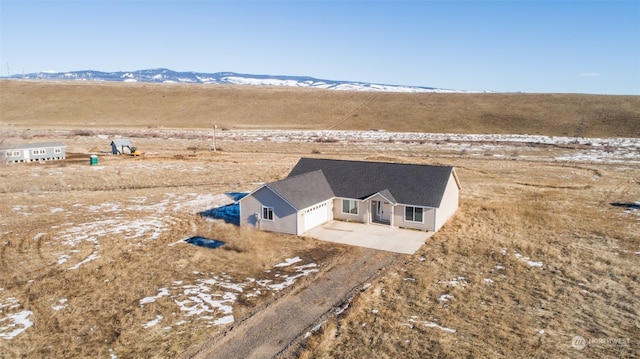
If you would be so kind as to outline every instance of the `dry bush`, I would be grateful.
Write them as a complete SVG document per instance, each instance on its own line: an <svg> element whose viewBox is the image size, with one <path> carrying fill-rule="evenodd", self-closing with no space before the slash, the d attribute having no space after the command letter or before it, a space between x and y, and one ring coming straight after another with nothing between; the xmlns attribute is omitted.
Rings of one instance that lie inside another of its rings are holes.
<svg viewBox="0 0 640 359"><path fill-rule="evenodd" d="M75 137L76 136L94 136L94 132L90 130L82 129L77 129L70 131L70 135Z"/></svg>

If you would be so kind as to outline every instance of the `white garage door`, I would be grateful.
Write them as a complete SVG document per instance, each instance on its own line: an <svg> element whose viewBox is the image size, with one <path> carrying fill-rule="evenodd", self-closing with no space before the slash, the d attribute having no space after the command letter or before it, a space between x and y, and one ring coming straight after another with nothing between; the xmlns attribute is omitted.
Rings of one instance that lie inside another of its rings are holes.
<svg viewBox="0 0 640 359"><path fill-rule="evenodd" d="M328 220L328 212L327 203L323 203L312 207L305 210L303 215L304 227L304 232L323 223Z"/></svg>

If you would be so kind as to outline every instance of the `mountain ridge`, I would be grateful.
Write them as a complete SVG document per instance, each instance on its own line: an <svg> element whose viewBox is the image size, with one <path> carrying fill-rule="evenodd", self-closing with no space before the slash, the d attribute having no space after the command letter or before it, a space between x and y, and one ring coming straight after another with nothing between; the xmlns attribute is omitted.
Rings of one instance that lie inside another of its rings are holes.
<svg viewBox="0 0 640 359"><path fill-rule="evenodd" d="M7 79L50 80L67 81L139 82L144 83L177 83L200 84L225 84L263 86L278 86L349 91L394 92L435 93L473 93L478 91L457 90L420 86L412 86L381 84L364 82L320 79L308 76L245 74L233 72L221 72L209 73L189 71L182 72L163 68L129 71L106 72L93 70L69 71L65 72L49 71L1 77Z"/></svg>

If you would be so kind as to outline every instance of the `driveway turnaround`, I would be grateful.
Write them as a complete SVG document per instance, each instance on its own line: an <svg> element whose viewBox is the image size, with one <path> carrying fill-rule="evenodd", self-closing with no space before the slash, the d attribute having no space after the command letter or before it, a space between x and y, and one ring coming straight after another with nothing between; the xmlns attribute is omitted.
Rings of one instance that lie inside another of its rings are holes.
<svg viewBox="0 0 640 359"><path fill-rule="evenodd" d="M302 235L325 241L351 245L368 248L405 254L414 254L434 232L427 232L414 230L395 228L382 224L368 224L340 221L330 221L306 232Z"/></svg>

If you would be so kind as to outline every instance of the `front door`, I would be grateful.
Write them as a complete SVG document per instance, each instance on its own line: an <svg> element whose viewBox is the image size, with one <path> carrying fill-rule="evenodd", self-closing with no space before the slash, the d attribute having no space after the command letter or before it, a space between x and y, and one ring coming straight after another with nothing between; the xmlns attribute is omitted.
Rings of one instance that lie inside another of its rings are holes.
<svg viewBox="0 0 640 359"><path fill-rule="evenodd" d="M387 222L391 221L390 220L390 202L376 201L376 214L380 221Z"/></svg>

